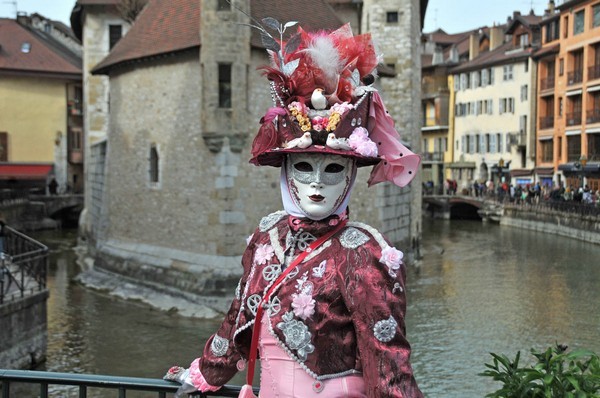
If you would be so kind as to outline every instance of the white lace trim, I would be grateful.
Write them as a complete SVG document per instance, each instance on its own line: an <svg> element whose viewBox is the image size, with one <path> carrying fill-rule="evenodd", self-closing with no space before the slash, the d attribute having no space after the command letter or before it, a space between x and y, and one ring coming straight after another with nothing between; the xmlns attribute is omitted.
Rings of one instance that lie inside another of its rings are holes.
<svg viewBox="0 0 600 398"><path fill-rule="evenodd" d="M278 222L284 217L288 214L284 211L279 211L272 213L262 218L259 224L259 229L261 232L265 232L270 229Z"/></svg>

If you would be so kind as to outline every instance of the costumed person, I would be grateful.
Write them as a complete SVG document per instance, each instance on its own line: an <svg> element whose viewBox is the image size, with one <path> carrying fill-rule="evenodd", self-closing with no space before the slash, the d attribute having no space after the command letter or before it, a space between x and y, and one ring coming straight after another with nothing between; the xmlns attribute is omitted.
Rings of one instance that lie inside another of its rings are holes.
<svg viewBox="0 0 600 398"><path fill-rule="evenodd" d="M260 397L337 397L423 397L414 378L410 362L411 349L405 334L405 269L402 252L393 247L385 237L373 227L349 220L348 204L358 167L373 166L368 185L387 181L403 187L410 182L418 168L421 159L401 144L392 120L372 83L378 60L369 34L353 36L348 24L335 31L311 33L301 29L285 42L275 39L265 41L273 64L264 69L270 84L275 106L267 111L252 147L251 164L281 168L280 184L284 210L265 216L251 237L242 258L243 273L230 308L220 328L208 339L203 352L188 368L173 366L164 378L183 383L176 396L195 391L216 391L246 366L251 382L257 350L261 364ZM295 23L281 24L269 18L269 26L278 27L280 34Z"/></svg>

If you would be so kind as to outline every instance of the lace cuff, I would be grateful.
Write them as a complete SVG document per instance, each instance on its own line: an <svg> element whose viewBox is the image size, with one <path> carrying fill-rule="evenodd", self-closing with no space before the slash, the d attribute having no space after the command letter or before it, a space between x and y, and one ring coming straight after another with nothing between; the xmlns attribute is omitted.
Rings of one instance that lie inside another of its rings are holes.
<svg viewBox="0 0 600 398"><path fill-rule="evenodd" d="M194 386L199 391L203 392L212 391L216 391L220 389L220 386L212 386L206 381L199 368L199 357L191 363L189 370L189 376Z"/></svg>

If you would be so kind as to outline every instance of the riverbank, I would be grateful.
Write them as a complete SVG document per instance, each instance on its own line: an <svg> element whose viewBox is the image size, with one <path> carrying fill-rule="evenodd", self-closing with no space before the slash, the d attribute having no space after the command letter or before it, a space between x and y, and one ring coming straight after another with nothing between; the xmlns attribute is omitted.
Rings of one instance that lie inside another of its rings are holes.
<svg viewBox="0 0 600 398"><path fill-rule="evenodd" d="M502 214L500 218L500 225L536 231L580 240L584 242L600 245L600 216L595 212L586 212L584 207L579 208L575 207L569 207L570 211L566 211L559 206L549 203L544 202L536 205L526 204L521 205L507 204L503 204Z"/></svg>
<svg viewBox="0 0 600 398"><path fill-rule="evenodd" d="M81 271L73 280L86 287L122 299L141 302L153 308L172 314L177 314L185 317L210 319L219 317L228 310L232 297L204 296L196 295L153 284L144 283L94 266L94 259L89 256L87 249L83 246L78 246L73 249L77 256L76 261Z"/></svg>

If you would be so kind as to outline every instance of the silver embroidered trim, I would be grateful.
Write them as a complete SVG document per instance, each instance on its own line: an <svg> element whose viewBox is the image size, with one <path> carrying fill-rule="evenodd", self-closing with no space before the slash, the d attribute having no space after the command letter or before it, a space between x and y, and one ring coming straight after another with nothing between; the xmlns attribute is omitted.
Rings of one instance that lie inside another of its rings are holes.
<svg viewBox="0 0 600 398"><path fill-rule="evenodd" d="M316 380L324 380L336 378L354 374L360 374L362 373L354 369L350 369L345 371L332 374L318 375L313 371L301 360L280 340L278 336L273 329L273 325L271 321L271 318L267 318L268 324L268 328L269 332L276 342L281 349L285 351L288 356L298 363L307 374Z"/></svg>
<svg viewBox="0 0 600 398"><path fill-rule="evenodd" d="M248 308L253 315L256 315L257 311L259 305L261 300L261 296L258 294L254 294L249 297L248 298L246 302Z"/></svg>
<svg viewBox="0 0 600 398"><path fill-rule="evenodd" d="M293 318L293 312L288 312L282 316L283 322L278 323L277 326L283 333L286 340L286 344L291 350L295 350L299 359L303 361L307 360L307 355L314 352L315 348L311 343L312 336L308 330L308 326L302 322Z"/></svg>
<svg viewBox="0 0 600 398"><path fill-rule="evenodd" d="M281 309L281 303L280 299L276 296L271 299L269 303L265 304L265 309L266 309L269 316L273 316L279 313Z"/></svg>
<svg viewBox="0 0 600 398"><path fill-rule="evenodd" d="M277 211L279 212L272 213L262 218L259 224L259 229L261 232L265 232L270 229L286 215L286 211Z"/></svg>
<svg viewBox="0 0 600 398"><path fill-rule="evenodd" d="M326 269L326 260L324 260L317 266L312 268L312 276L316 278L321 278L324 276Z"/></svg>
<svg viewBox="0 0 600 398"><path fill-rule="evenodd" d="M291 243L296 245L299 250L302 251L306 250L310 245L312 243L318 239L313 235L308 232L301 231L292 237L292 241Z"/></svg>
<svg viewBox="0 0 600 398"><path fill-rule="evenodd" d="M356 249L364 244L369 241L369 237L365 234L357 229L352 227L351 227L344 230L339 239L342 246L349 249Z"/></svg>
<svg viewBox="0 0 600 398"><path fill-rule="evenodd" d="M366 224L358 222L350 222L346 225L349 227L355 227L360 228L367 231L368 232L372 235L380 246L382 250L386 247L390 245L386 242L382 234L376 229Z"/></svg>
<svg viewBox="0 0 600 398"><path fill-rule="evenodd" d="M211 343L211 351L215 356L220 357L226 355L229 346L229 342L228 339L226 339L217 335L215 335Z"/></svg>
<svg viewBox="0 0 600 398"><path fill-rule="evenodd" d="M269 264L268 266L263 269L262 274L264 279L269 282L276 279L281 273L281 265L279 264Z"/></svg>
<svg viewBox="0 0 600 398"><path fill-rule="evenodd" d="M241 296L241 284L242 280L240 279L237 286L235 290L235 298L239 300Z"/></svg>
<svg viewBox="0 0 600 398"><path fill-rule="evenodd" d="M302 263L304 263L312 259L331 246L332 242L333 241L329 240L328 241L319 246L316 250L312 251L309 255L306 256Z"/></svg>
<svg viewBox="0 0 600 398"><path fill-rule="evenodd" d="M373 330L375 336L379 341L383 342L387 342L391 341L394 337L396 333L397 323L391 315L387 320L382 320L376 323Z"/></svg>
<svg viewBox="0 0 600 398"><path fill-rule="evenodd" d="M285 260L284 248L281 245L279 241L279 232L277 228L276 228L269 230L269 234L271 245L274 248L274 252L280 264L283 264Z"/></svg>

